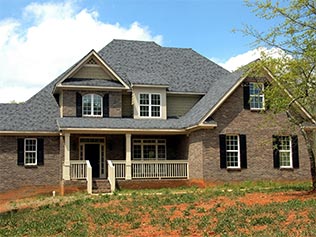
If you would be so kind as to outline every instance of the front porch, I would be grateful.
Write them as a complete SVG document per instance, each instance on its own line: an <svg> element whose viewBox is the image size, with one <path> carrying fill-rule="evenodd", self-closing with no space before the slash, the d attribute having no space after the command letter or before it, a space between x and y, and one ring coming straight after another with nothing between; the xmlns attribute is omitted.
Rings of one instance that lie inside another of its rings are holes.
<svg viewBox="0 0 316 237"><path fill-rule="evenodd" d="M118 135L103 135L65 134L64 144L65 154L65 160L63 168L63 180L87 180L87 192L92 194L92 179L101 179L108 180L111 186L111 191L115 191L117 181L127 180L185 180L189 179L189 163L187 157L187 137L183 135L156 136L150 135L134 135L130 134ZM69 158L69 162L67 165L67 158Z"/></svg>

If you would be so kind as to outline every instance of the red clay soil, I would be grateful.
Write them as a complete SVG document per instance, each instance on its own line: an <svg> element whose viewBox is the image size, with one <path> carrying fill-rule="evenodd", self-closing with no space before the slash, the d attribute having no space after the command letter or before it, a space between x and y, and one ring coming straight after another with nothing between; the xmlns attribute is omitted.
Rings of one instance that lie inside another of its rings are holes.
<svg viewBox="0 0 316 237"><path fill-rule="evenodd" d="M234 199L225 196L221 196L202 202L196 202L193 205L198 208L191 209L191 215L198 216L204 214L196 212L199 209L203 209L208 210L212 208L217 208L217 211L224 211L225 209L238 203L243 203L246 205L266 205L273 202L286 202L293 199L300 200L305 200L316 199L316 193L294 191L292 192L266 193L250 193L238 198ZM32 189L21 189L17 191L12 191L4 194L0 194L0 213L9 211L14 209L33 208L53 202L58 200L57 198L52 198L51 189L47 190L44 186L43 188L30 191ZM149 221L151 219L145 216L142 218L141 229L130 230L129 236L181 236L181 232L178 230L164 230L152 225ZM183 211L189 207L192 203L188 204L184 203L185 204L178 204L171 218L172 219L183 215ZM109 205L113 206L120 205L120 200L113 200L106 203L96 203L93 205L97 208L103 208ZM296 216L299 215L303 217L307 215L307 213L301 212L294 212L289 214L285 223L292 223ZM198 229L195 230L193 226L189 236L202 236ZM66 202L74 200L75 196L70 195L58 201ZM117 228L123 229L128 227L127 223L116 223ZM96 229L96 224L91 220L88 228L92 231ZM268 227L264 225L254 226L257 231L263 230ZM218 220L216 218L209 223L212 227L211 229L216 226ZM299 230L292 229L294 236L300 236ZM174 205L167 205L162 208L168 210L174 207ZM48 197L38 199L38 195L44 195ZM213 232L208 232L209 237L216 234ZM245 229L241 232L246 234L250 231Z"/></svg>
<svg viewBox="0 0 316 237"><path fill-rule="evenodd" d="M42 187L36 186L37 187L28 186L30 187L25 187L17 189L3 193L0 193L0 213L3 212L9 211L18 208L24 208L33 207L41 205L45 205L45 201L38 202L39 197L51 197L53 196L53 192L54 190L56 196L60 195L60 186L40 186ZM67 187L67 193L72 193L80 191L77 187ZM30 206L27 205L29 204Z"/></svg>
<svg viewBox="0 0 316 237"><path fill-rule="evenodd" d="M298 192L262 193L251 193L237 199L233 200L224 196L220 196L211 200L207 203L196 203L195 205L202 208L208 209L213 207L219 203L221 204L219 208L224 208L233 205L237 202L243 203L247 205L265 205L274 202L286 202L295 199L299 200L316 199L316 192L304 192L296 191ZM37 187L34 189L31 187L26 187L16 190L0 194L0 213L5 212L11 210L15 208L26 208L28 203L30 206L28 207L33 207L32 203L38 203L34 206L42 205L40 204L44 202L38 202L38 196L47 197L52 197L52 187ZM95 204L101 207L105 207L102 205L115 205L120 201L116 200L109 203ZM68 190L74 192L78 191L75 187L73 190ZM183 203L183 210L188 206ZM178 208L179 211L181 211L181 204ZM56 191L56 195L60 195L58 191ZM59 190L57 186L55 190ZM164 208L168 209L168 205Z"/></svg>

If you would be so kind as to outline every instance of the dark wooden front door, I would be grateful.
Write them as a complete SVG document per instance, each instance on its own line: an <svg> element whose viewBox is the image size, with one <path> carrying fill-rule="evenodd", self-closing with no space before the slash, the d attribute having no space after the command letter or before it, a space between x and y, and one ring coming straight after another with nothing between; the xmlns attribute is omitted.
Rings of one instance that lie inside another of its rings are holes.
<svg viewBox="0 0 316 237"><path fill-rule="evenodd" d="M100 177L100 145L98 144L85 144L85 160L89 160L92 167L92 175L95 179L96 178Z"/></svg>

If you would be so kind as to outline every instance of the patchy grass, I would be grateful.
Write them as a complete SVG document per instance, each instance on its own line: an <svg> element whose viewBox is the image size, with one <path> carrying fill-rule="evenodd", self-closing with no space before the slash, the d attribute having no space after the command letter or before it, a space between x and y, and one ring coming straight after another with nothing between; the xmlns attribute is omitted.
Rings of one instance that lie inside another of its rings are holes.
<svg viewBox="0 0 316 237"><path fill-rule="evenodd" d="M55 197L54 201L50 198L40 197L32 201L28 200L29 208L19 209L19 202L11 203L15 210L0 214L0 236L149 236L234 236L316 236L316 194L308 192L311 184L307 183L292 184L260 183L247 182L239 184L228 184L203 189L193 188L150 190L133 191L127 190L117 192L113 195L98 196L78 195L70 197ZM36 202L40 201L42 205L31 205Z"/></svg>

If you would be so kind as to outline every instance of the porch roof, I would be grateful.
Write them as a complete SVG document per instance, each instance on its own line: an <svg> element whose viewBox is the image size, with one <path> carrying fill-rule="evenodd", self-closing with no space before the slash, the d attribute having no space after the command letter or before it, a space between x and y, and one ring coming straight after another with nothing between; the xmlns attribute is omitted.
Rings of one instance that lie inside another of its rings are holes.
<svg viewBox="0 0 316 237"><path fill-rule="evenodd" d="M102 118L68 117L58 118L58 125L60 130L69 128L74 129L78 128L79 129L100 129L104 128L113 129L182 129L186 128L185 124L183 123L182 119L169 119L165 120L161 119L147 119L149 120L144 119L122 118Z"/></svg>

